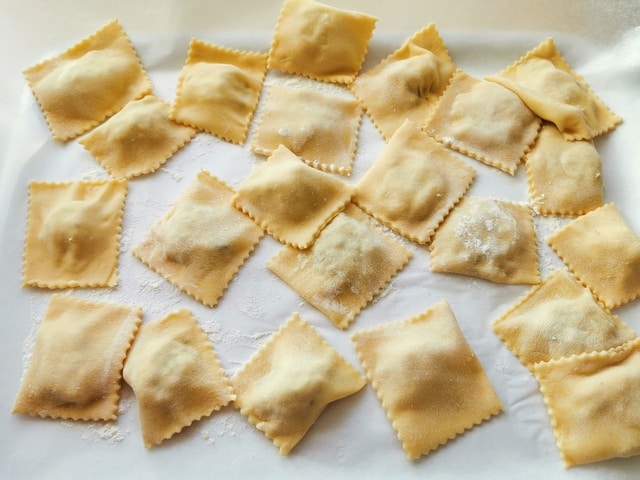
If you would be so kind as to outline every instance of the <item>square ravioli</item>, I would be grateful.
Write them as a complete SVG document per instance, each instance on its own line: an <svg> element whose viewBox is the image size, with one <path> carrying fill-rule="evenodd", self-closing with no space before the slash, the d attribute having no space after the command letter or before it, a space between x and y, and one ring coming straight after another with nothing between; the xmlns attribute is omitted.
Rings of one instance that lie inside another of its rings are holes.
<svg viewBox="0 0 640 480"><path fill-rule="evenodd" d="M531 370L536 363L583 353L604 350L618 346L635 338L635 333L616 317L601 307L594 298L590 290L582 285L566 270L560 269L555 271L514 305L507 313L493 323L493 330L517 356L523 364Z"/></svg>
<svg viewBox="0 0 640 480"><path fill-rule="evenodd" d="M148 448L159 444L203 417L208 416L225 406L235 398L231 384L207 336L189 310L182 309L161 319L142 326L127 358L123 372L124 379L133 389L136 397L144 444Z"/></svg>
<svg viewBox="0 0 640 480"><path fill-rule="evenodd" d="M416 125L407 120L395 133L373 165L358 182L353 201L368 213L393 230L418 243L428 243L436 230L450 211L459 201L469 188L475 176L475 170L427 135Z"/></svg>
<svg viewBox="0 0 640 480"><path fill-rule="evenodd" d="M548 243L580 281L592 290L598 299L608 308L616 308L640 296L640 238L628 225L614 204L610 203L575 219L556 231L547 239Z"/></svg>
<svg viewBox="0 0 640 480"><path fill-rule="evenodd" d="M346 329L359 313L406 264L412 256L411 252L405 248L356 206L349 205L344 212L340 213L325 227L311 247L301 251L288 245L269 261L268 267L312 305L324 314L337 326L342 329Z"/></svg>
<svg viewBox="0 0 640 480"><path fill-rule="evenodd" d="M584 354L535 364L534 371L550 415L556 441L565 467L592 463L619 457L627 457L640 454L640 375L640 338L609 350Z"/></svg>
<svg viewBox="0 0 640 480"><path fill-rule="evenodd" d="M366 383L365 378L322 338L313 327L306 322L295 312L284 325L268 339L241 368L231 380L237 397L234 404L249 421L278 447L282 456L287 455L302 439L330 403L351 395L362 389Z"/></svg>
<svg viewBox="0 0 640 480"><path fill-rule="evenodd" d="M351 173L353 160L355 156L362 111L357 101L352 98L341 97L306 88L294 88L272 83L269 88L256 131L252 139L251 150L262 155L271 155L279 145L283 145L300 157L308 164L322 170L347 175Z"/></svg>
<svg viewBox="0 0 640 480"><path fill-rule="evenodd" d="M484 369L466 340L448 303L443 300L421 314L408 320L390 323L354 333L352 339L363 367L409 459L415 459L427 454L467 430L497 414L504 409L487 376Z"/></svg>
<svg viewBox="0 0 640 480"><path fill-rule="evenodd" d="M387 142L407 118L418 125L423 125L447 86L455 67L446 47L434 24L430 24L406 41L402 46L373 68L358 76L350 87Z"/></svg>
<svg viewBox="0 0 640 480"><path fill-rule="evenodd" d="M359 71L364 60L377 19L363 13L339 9L311 0L285 0L278 19L269 54L269 68L289 73L300 74L319 81L345 83L351 83Z"/></svg>
<svg viewBox="0 0 640 480"><path fill-rule="evenodd" d="M153 95L149 95L139 100L130 102L123 109L97 128L83 137L80 142L96 159L111 176L117 178L128 178L152 172L159 168L179 149L192 139L196 130L169 120L170 105Z"/></svg>
<svg viewBox="0 0 640 480"><path fill-rule="evenodd" d="M505 284L534 284L540 282L536 238L531 209L525 205L506 201L480 197L465 197L446 219L436 233L429 247L431 253L430 266L432 271L453 273L471 276Z"/></svg>
<svg viewBox="0 0 640 480"><path fill-rule="evenodd" d="M252 118L258 103L266 71L267 55L255 52L241 51L224 48L193 39L190 44L187 60L178 80L176 97L170 112L170 118L177 122L212 134L224 140L237 144L242 144L246 138Z"/></svg>
<svg viewBox="0 0 640 480"><path fill-rule="evenodd" d="M538 139L526 159L526 169L529 192L537 211L543 215L581 215L603 205L603 196L602 161L592 141L568 141L555 126L548 124L541 129Z"/></svg>
<svg viewBox="0 0 640 480"><path fill-rule="evenodd" d="M598 98L584 79L571 69L558 50L551 37L499 74L487 76L486 79L500 84L516 93L528 107L540 117L555 124L568 140L580 140L589 139L612 129L621 122L621 118L612 113L604 103Z"/></svg>
<svg viewBox="0 0 640 480"><path fill-rule="evenodd" d="M457 151L512 175L534 143L542 121L511 91L495 83L479 80L457 70L426 124L425 131L443 144Z"/></svg>
<svg viewBox="0 0 640 480"><path fill-rule="evenodd" d="M52 183L32 181L29 185L29 203L24 255L22 285L46 288L90 287L114 287L118 280L118 261L122 218L127 191L127 184L125 180L96 181L74 181L62 183Z"/></svg>
<svg viewBox="0 0 640 480"><path fill-rule="evenodd" d="M264 233L255 223L231 206L231 199L235 193L232 189L206 171L201 171L163 218L155 224L133 251L136 257L167 280L197 300L210 307L215 305L241 266L253 250Z"/></svg>
<svg viewBox="0 0 640 480"><path fill-rule="evenodd" d="M135 307L129 307L107 303L82 300L54 293L38 330L32 356L22 381L12 412L34 416L79 420L108 421L116 420L120 396L122 371L126 355L142 321L142 309Z"/></svg>
<svg viewBox="0 0 640 480"><path fill-rule="evenodd" d="M123 108L128 102L142 97L152 91L152 86L129 39L119 23L114 20L61 54L32 66L23 72L41 108L54 139L62 141L70 140L89 130Z"/></svg>
<svg viewBox="0 0 640 480"><path fill-rule="evenodd" d="M324 226L351 201L353 187L342 181L307 165L297 156L281 144L273 153L267 161L257 167L242 184L232 199L233 205L250 217L265 230L281 242L302 249L309 247L314 241Z"/></svg>

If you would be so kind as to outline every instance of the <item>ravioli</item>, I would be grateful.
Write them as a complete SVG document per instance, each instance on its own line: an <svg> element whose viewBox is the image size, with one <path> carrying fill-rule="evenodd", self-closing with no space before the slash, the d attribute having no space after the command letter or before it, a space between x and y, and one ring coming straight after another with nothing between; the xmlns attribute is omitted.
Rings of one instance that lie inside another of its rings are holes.
<svg viewBox="0 0 640 480"><path fill-rule="evenodd" d="M326 342L315 330L295 312L280 329L269 338L240 369L231 380L237 397L234 404L249 421L278 447L281 455L288 455L306 434L329 404L353 394L362 389L366 383L365 378L331 347Z"/></svg>
<svg viewBox="0 0 640 480"><path fill-rule="evenodd" d="M120 110L129 102L144 96L152 91L152 86L130 41L118 21L114 20L61 54L26 69L23 73L41 108L54 139L64 141L72 139L89 130Z"/></svg>
<svg viewBox="0 0 640 480"><path fill-rule="evenodd" d="M78 420L109 421L116 420L120 395L122 370L126 355L142 321L142 312L140 308L123 306L109 303L88 301L58 294L53 294L38 330L33 353L11 412L35 416Z"/></svg>
<svg viewBox="0 0 640 480"><path fill-rule="evenodd" d="M465 431L501 412L504 408L493 388L480 362L467 342L447 301L443 300L421 314L408 320L383 324L373 328L356 332L352 336L359 359L409 459L415 459L427 454Z"/></svg>

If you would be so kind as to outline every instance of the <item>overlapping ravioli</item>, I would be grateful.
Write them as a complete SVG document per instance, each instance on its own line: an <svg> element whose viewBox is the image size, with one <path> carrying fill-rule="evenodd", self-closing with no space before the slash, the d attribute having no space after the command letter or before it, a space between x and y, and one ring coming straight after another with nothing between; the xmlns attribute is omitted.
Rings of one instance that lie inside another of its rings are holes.
<svg viewBox="0 0 640 480"><path fill-rule="evenodd" d="M416 459L428 453L458 435L497 414L504 409L481 364L466 340L448 303L444 299L420 315L405 321L389 323L354 333L352 339L367 376L388 416L409 459Z"/></svg>
<svg viewBox="0 0 640 480"><path fill-rule="evenodd" d="M64 141L74 138L97 125L124 107L128 102L142 97L151 92L152 87L135 51L124 31L118 22L114 20L61 54L37 64L25 70L24 74L43 112L54 139Z"/></svg>
<svg viewBox="0 0 640 480"><path fill-rule="evenodd" d="M409 260L412 254L378 226L359 209L350 204L345 210L339 214L325 227L311 247L301 251L289 246L280 251L268 264L269 268L287 283L306 300L332 320L341 329L347 328L357 315Z"/></svg>
<svg viewBox="0 0 640 480"><path fill-rule="evenodd" d="M513 174L535 141L541 124L540 119L511 91L495 83L478 80L461 71L457 71L426 124L425 131L446 146L508 173Z"/></svg>
<svg viewBox="0 0 640 480"><path fill-rule="evenodd" d="M140 260L179 288L208 306L214 306L264 233L262 229L240 212L233 208L230 203L234 193L232 189L205 171L201 171L169 211L149 232L133 252Z"/></svg>
<svg viewBox="0 0 640 480"><path fill-rule="evenodd" d="M296 312L241 368L231 380L236 396L235 405L247 419L279 448L281 455L287 455L300 441L330 403L351 395L362 389L366 382L365 378L347 362L308 324Z"/></svg>
<svg viewBox="0 0 640 480"><path fill-rule="evenodd" d="M127 192L127 183L123 180L106 181L75 181L63 183L52 183L32 181L29 186L29 207L24 256L23 286L35 286L45 288L89 287L103 286L114 287L119 277L117 273L120 235L124 204Z"/></svg>
<svg viewBox="0 0 640 480"><path fill-rule="evenodd" d="M568 141L554 125L545 125L541 130L535 145L527 157L526 164L529 191L538 211L544 215L581 215L603 205L603 186L601 158L591 141Z"/></svg>
<svg viewBox="0 0 640 480"><path fill-rule="evenodd" d="M597 303L589 289L580 285L567 270L555 270L541 285L535 287L505 314L493 323L493 328L496 333L529 369L533 369L533 364L578 354L604 350L615 347L635 338L636 334L616 317L605 310Z"/></svg>
<svg viewBox="0 0 640 480"><path fill-rule="evenodd" d="M266 70L267 55L255 52L241 51L223 48L194 39L191 41L187 60L178 80L176 97L170 112L170 118L175 121L207 132L233 143L242 144L246 137L252 117L257 106Z"/></svg>
<svg viewBox="0 0 640 480"><path fill-rule="evenodd" d="M358 182L353 201L367 212L392 229L418 243L428 243L441 222L469 188L475 176L475 170L467 165L448 150L429 137L414 124L407 121L395 133L373 165Z"/></svg>
<svg viewBox="0 0 640 480"><path fill-rule="evenodd" d="M592 290L598 299L608 308L618 307L640 296L640 239L628 225L614 204L610 203L606 205L577 218L555 232L547 239L548 243L575 274L580 281Z"/></svg>
<svg viewBox="0 0 640 480"><path fill-rule="evenodd" d="M602 461L617 457L626 457L640 454L640 377L638 373L640 366L640 338L609 350L578 355L536 364L534 371L550 415L556 441L566 467Z"/></svg>
<svg viewBox="0 0 640 480"><path fill-rule="evenodd" d="M174 122L168 119L170 106L157 97L149 95L139 100L131 102L106 122L83 137L80 142L114 178L128 178L152 172L159 168L180 148L190 141L196 133L194 129Z"/></svg>
<svg viewBox="0 0 640 480"><path fill-rule="evenodd" d="M351 85L351 88L387 142L407 118L417 125L423 125L447 86L455 68L454 64L434 24L430 24L410 38L397 50L372 69L358 76Z"/></svg>
<svg viewBox="0 0 640 480"><path fill-rule="evenodd" d="M351 171L356 149L362 111L356 100L327 94L313 89L288 87L272 83L269 89L256 131L252 139L251 150L263 155L271 155L278 146L283 145L300 157L309 165L326 171L348 175Z"/></svg>
<svg viewBox="0 0 640 480"><path fill-rule="evenodd" d="M34 416L80 420L115 420L117 416L122 370L126 355L140 325L142 313L141 309L100 302L93 302L56 294L52 297L39 327L31 360L23 379L12 412Z"/></svg>
<svg viewBox="0 0 640 480"><path fill-rule="evenodd" d="M498 74L486 77L490 81L496 82L515 92L529 108L542 118L555 124L568 140L580 140L589 139L612 129L621 122L621 118L612 113L604 103L598 98L584 79L571 69L558 50L552 38L550 38L526 54L511 66Z"/></svg>
<svg viewBox="0 0 640 480"><path fill-rule="evenodd" d="M377 19L362 13L335 8L312 0L285 0L282 7L276 27L269 54L268 66L272 69L303 75L320 81L346 83L351 83L359 71L364 60Z"/></svg>
<svg viewBox="0 0 640 480"><path fill-rule="evenodd" d="M224 407L235 398L232 387L206 335L190 311L184 309L173 313L157 321L143 325L132 347L123 370L124 379L133 388L137 401L143 439L145 447L152 447L171 437L196 421Z"/></svg>
<svg viewBox="0 0 640 480"><path fill-rule="evenodd" d="M486 279L497 283L514 284L534 284L540 282L537 254L536 238L530 208L524 205L505 201L479 197L465 197L445 220L436 233L430 246L431 256L430 265L432 271L457 273Z"/></svg>
<svg viewBox="0 0 640 480"><path fill-rule="evenodd" d="M258 166L243 183L232 199L232 204L253 219L258 224L282 243L298 248L307 248L313 243L324 226L350 202L353 188L348 184L306 165L302 160L281 144L273 153L266 162Z"/></svg>

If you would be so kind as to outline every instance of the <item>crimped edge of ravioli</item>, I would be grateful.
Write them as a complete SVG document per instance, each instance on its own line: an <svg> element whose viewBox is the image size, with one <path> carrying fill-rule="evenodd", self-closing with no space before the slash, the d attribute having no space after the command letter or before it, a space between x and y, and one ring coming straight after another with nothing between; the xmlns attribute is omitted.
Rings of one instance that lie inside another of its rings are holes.
<svg viewBox="0 0 640 480"><path fill-rule="evenodd" d="M452 65L456 65L451 57L447 47L438 30L434 22L432 22L422 29L413 34L412 36L405 40L403 44L376 65L362 74L361 75L371 72L375 72L382 69L392 62L392 59L410 43L412 43L429 50L435 54L433 50L427 48L422 40L428 33L432 33L434 37L441 42L441 50L442 54L447 56ZM350 91L352 92L375 127L387 143L391 137L386 134L380 126L376 118L378 114L373 114L368 107L366 102L358 93L358 89L354 87L353 81L349 86ZM434 107L446 89L447 84L438 97L433 106Z"/></svg>
<svg viewBox="0 0 640 480"><path fill-rule="evenodd" d="M583 353L557 359L553 359L546 362L538 362L533 365L533 372L539 383L539 389L543 397L543 401L550 417L550 421L557 447L565 468L569 468L581 464L575 462L568 457L564 448L564 443L557 430L558 421L553 393L549 392L541 380L549 370L552 370L556 366L588 359L615 359L624 355L628 355L640 347L640 338L635 338L621 345L606 350Z"/></svg>
<svg viewBox="0 0 640 480"><path fill-rule="evenodd" d="M260 99L265 77L267 73L267 54L261 53L256 51L242 50L226 47L219 46L193 37L190 42L188 54L182 71L179 76L176 88L176 94L169 113L169 119L179 124L191 127L199 131L203 131L230 143L241 145L245 142L249 133L250 125L256 111ZM182 86L185 78L184 67L193 64L194 55L193 50L193 45L214 49L221 52L235 55L239 57L246 56L264 57L264 67L262 70L262 74L259 80L260 86L250 113L246 119L246 123L242 137L236 138L198 126L188 121L176 118L176 115L181 97Z"/></svg>
<svg viewBox="0 0 640 480"><path fill-rule="evenodd" d="M258 240L246 254L242 257L237 269L229 275L224 288L220 292L216 299L212 302L207 302L201 296L191 289L189 284L183 285L176 282L167 274L153 267L143 256L139 250L142 246L147 244L146 239L144 239L134 247L131 251L134 257L140 261L150 269L167 281L179 290L185 293L206 306L212 308L216 306L230 285L233 279L240 269L251 255L258 244L260 239L264 236L264 229L258 237ZM204 170L202 170L197 174L197 178L202 174L210 177L219 183L223 187L227 189L234 194L236 191L224 181ZM149 231L162 221L163 223L167 215L174 208L173 205L157 222L152 225ZM181 194L175 202L181 201L182 196ZM231 203L229 206L232 207Z"/></svg>
<svg viewBox="0 0 640 480"><path fill-rule="evenodd" d="M346 13L355 13L370 18L373 22L373 26L366 46L363 50L358 70L351 75L330 75L326 76L318 75L313 75L312 73L298 69L287 69L285 70L280 67L273 67L272 62L272 52L276 49L277 38L280 31L282 21L288 7L286 0L282 4L274 30L274 34L271 41L268 55L267 68L280 71L291 74L300 75L309 79L327 83L331 83L348 84L352 83L357 76L363 64L369 49L369 44L374 32L378 19L369 15L351 10L342 9L311 0L314 3L333 10Z"/></svg>
<svg viewBox="0 0 640 480"><path fill-rule="evenodd" d="M147 164L144 169L139 169L131 173L121 176L115 173L110 165L103 163L102 159L95 155L91 149L91 137L100 127L93 131L85 135L78 141L96 160L105 170L112 177L116 179L129 179L154 172L167 162L174 154L190 142L196 136L197 131L191 127L179 124L172 120L170 121L182 128L189 128L193 131L188 135L184 135L180 142L175 143L169 148L163 150L161 155L158 155L157 160L152 163ZM158 97L154 97L169 107L171 105ZM114 116L119 113L118 111ZM150 94L149 96L154 96Z"/></svg>
<svg viewBox="0 0 640 480"><path fill-rule="evenodd" d="M622 122L622 118L615 114L611 110L593 90L585 79L570 67L556 46L553 37L548 37L545 41L524 54L512 64L497 74L486 76L486 80L502 84L504 83L499 80L500 76L510 73L523 63L533 57L537 57L539 53L548 52L552 55L543 55L539 58L544 58L549 60L558 68L566 73L570 74L576 81L603 109L608 114L609 122L604 124L601 129L592 132L588 135L573 134L562 132L566 139L571 141L580 140L588 140L612 130Z"/></svg>
<svg viewBox="0 0 640 480"><path fill-rule="evenodd" d="M466 432L498 415L506 409L496 394L496 398L498 402L497 408L488 412L479 419L467 426L459 429L441 441L435 446L426 451L420 453L410 452L406 443L397 427L396 423L391 416L390 410L384 400L377 381L369 373L372 369L357 346L357 339L360 333L364 333L368 334L386 330L391 324L381 324L366 330L355 332L351 335L351 340L356 346L355 348L358 358L362 365L366 376L370 383L398 439L402 444L403 451L405 452L409 460L416 460L426 455ZM407 319L391 322L399 326L416 323L422 321L426 315L430 314L439 306L446 302L446 300L441 300L423 312ZM466 344L471 347L465 337Z"/></svg>
<svg viewBox="0 0 640 480"><path fill-rule="evenodd" d="M481 82L485 81L471 76L462 69L457 69L451 76L447 85L431 113L423 125L423 131L443 145L451 149L499 170L513 176L518 168L524 161L536 142L542 127L542 121L537 116L537 129L536 133L525 146L518 159L512 163L507 163L500 161L499 155L494 159L488 158L481 153L471 149L462 146L456 141L443 136L436 132L430 132L428 126L437 114L440 102L456 79L462 75L464 75ZM523 106L527 108L523 101ZM510 90L503 86L506 90Z"/></svg>
<svg viewBox="0 0 640 480"><path fill-rule="evenodd" d="M36 99L51 133L55 141L67 141L75 138L90 130L103 122L103 121L121 110L128 101L140 99L153 91L153 87L149 79L149 75L144 68L134 46L117 18L116 18L101 27L96 31L83 39L77 42L72 46L58 55L51 57L23 70L23 74L26 78L29 86ZM120 30L123 38L125 38L131 49L131 52L136 59L146 84L145 88L118 108L113 108L107 111L101 119L86 122L84 127L80 132L61 134L56 133L57 128L53 128L49 113L43 107L40 99L33 88L33 84L30 78L30 72L35 69L41 68L55 59L63 55L74 51L90 43L105 32L115 28Z"/></svg>
<svg viewBox="0 0 640 480"><path fill-rule="evenodd" d="M24 288L29 287L34 287L52 289L79 288L86 288L107 287L112 288L118 286L119 276L119 259L121 238L124 209L128 192L128 182L124 179L109 179L107 180L102 180L80 181L81 182L93 185L103 184L112 182L124 185L124 192L119 210L119 216L113 239L114 249L113 255L116 261L114 272L109 282L86 282L64 281L52 282L42 281L35 279L30 281L26 279L26 266L28 259L27 249L28 235L30 227L30 215L27 214L25 239L23 245L23 262L21 286ZM29 185L28 202L28 213L32 204L32 192L31 185L39 184L49 186L68 186L79 182L77 181L53 182L38 181L32 180Z"/></svg>

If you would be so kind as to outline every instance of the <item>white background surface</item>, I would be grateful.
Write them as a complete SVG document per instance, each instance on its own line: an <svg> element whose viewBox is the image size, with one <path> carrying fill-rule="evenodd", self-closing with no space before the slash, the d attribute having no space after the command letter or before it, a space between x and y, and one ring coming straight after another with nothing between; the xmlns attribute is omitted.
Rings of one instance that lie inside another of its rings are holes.
<svg viewBox="0 0 640 480"><path fill-rule="evenodd" d="M536 382L491 331L489 324L529 289L525 286L505 286L463 277L429 273L427 252L413 246L414 257L377 302L363 311L346 333L339 330L263 267L281 245L265 237L215 309L206 308L179 292L132 257L130 250L203 167L236 187L260 160L247 150L201 133L157 173L131 181L123 228L119 288L72 291L73 296L142 305L146 322L181 307L191 308L207 332L225 368L231 375L295 309L360 370L349 336L353 331L420 313L442 298L448 298L467 338L478 355L507 410L416 462L408 461L370 386L352 397L330 406L288 458L279 457L277 449L232 407L194 425L156 449L146 450L142 444L133 394L125 387L119 420L113 426L34 419L10 414L34 332L52 292L20 288L22 248L27 206L27 183L33 179L52 181L108 177L76 140L63 145L52 141L40 111L20 72L26 67L66 49L117 16L139 52L159 96L171 102L191 36L237 49L267 50L280 6L280 1L204 1L172 2L72 0L12 2L0 0L1 95L0 122L0 230L1 236L0 342L4 370L0 382L0 479L55 478L128 478L147 479L216 477L301 478L355 478L499 478L637 478L640 458L620 459L564 470ZM640 180L638 130L640 123L640 15L637 1L529 2L418 1L370 2L363 0L334 0L331 5L363 11L380 18L365 67L369 68L430 22L436 23L457 66L478 77L499 71L551 35L569 63L625 122L613 132L595 140L604 162L605 201L615 202L635 232L640 234ZM467 158L479 173L470 194L527 201L524 170L521 166L514 178ZM352 181L356 181L376 157L384 143L365 116ZM565 221L554 219L537 219L543 275L560 263L542 239ZM635 329L640 329L639 300L614 312ZM283 80L277 75L269 75L267 82Z"/></svg>

